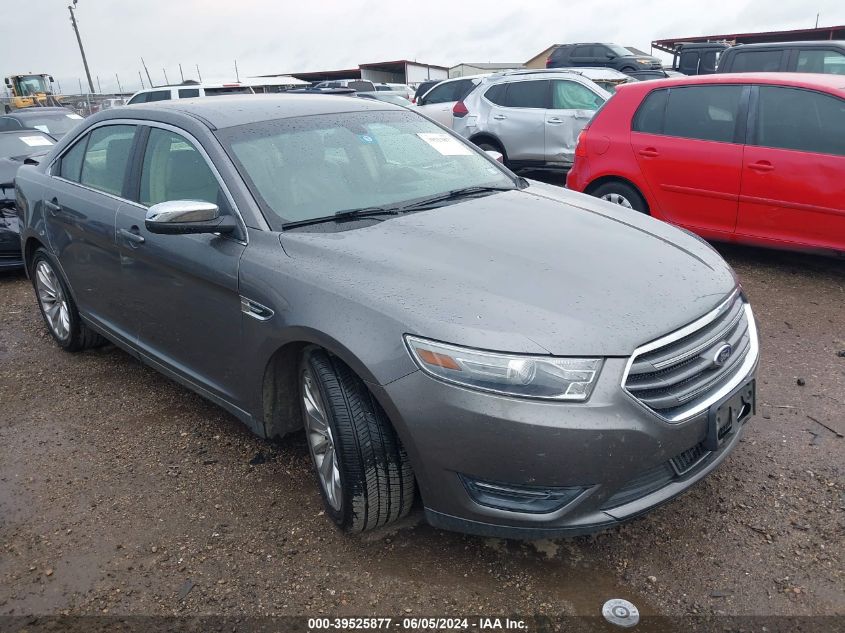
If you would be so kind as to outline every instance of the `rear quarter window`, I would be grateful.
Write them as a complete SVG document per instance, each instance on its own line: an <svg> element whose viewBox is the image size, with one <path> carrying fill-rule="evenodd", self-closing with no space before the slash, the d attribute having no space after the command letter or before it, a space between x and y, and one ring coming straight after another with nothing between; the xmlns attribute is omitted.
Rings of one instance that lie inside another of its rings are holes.
<svg viewBox="0 0 845 633"><path fill-rule="evenodd" d="M729 62L725 69L729 72L775 72L781 70L783 57L785 50L774 50L746 51L737 51Z"/></svg>
<svg viewBox="0 0 845 633"><path fill-rule="evenodd" d="M632 130L638 132L650 134L662 134L663 132L665 111L668 98L668 90L663 89L654 91L648 94L635 113L632 123Z"/></svg>

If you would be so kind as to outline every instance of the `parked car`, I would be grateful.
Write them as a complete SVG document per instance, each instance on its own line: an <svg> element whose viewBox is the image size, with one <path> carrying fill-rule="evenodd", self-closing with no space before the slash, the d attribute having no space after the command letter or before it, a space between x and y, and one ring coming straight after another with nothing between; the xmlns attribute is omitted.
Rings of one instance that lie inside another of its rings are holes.
<svg viewBox="0 0 845 633"><path fill-rule="evenodd" d="M555 48L546 61L546 68L583 67L609 67L623 72L648 69L660 69L662 65L659 59L652 56L635 54L623 47L613 43L580 43L562 45Z"/></svg>
<svg viewBox="0 0 845 633"><path fill-rule="evenodd" d="M37 130L26 129L0 132L0 270L4 270L23 267L23 261L14 186L15 175L19 167L28 159L45 153L55 145L55 139L49 135Z"/></svg>
<svg viewBox="0 0 845 633"><path fill-rule="evenodd" d="M380 83L375 85L375 90L379 92L386 92L395 94L409 101L414 96L414 90L409 86L405 84L391 83Z"/></svg>
<svg viewBox="0 0 845 633"><path fill-rule="evenodd" d="M452 126L454 106L469 94L487 75L474 75L444 80L438 83L421 97L418 98L415 105L418 111L428 117L448 127Z"/></svg>
<svg viewBox="0 0 845 633"><path fill-rule="evenodd" d="M360 91L372 92L376 91L376 86L372 81L359 79L343 79L339 80L333 80L320 82L314 85L313 89L319 90L334 89L341 89L339 88L350 89Z"/></svg>
<svg viewBox="0 0 845 633"><path fill-rule="evenodd" d="M62 142L36 167L23 166L16 177L27 265L47 327L59 347L80 350L107 339L236 415L260 436L273 437L304 429L328 517L351 532L380 526L408 513L419 490L429 523L443 528L499 536L546 537L601 529L632 518L675 496L705 477L734 449L753 408L758 344L753 315L731 269L713 249L695 237L666 224L564 189L520 179L466 141L410 110L371 100L310 95L271 95L172 102L98 113Z"/></svg>
<svg viewBox="0 0 845 633"><path fill-rule="evenodd" d="M105 109L123 106L127 104L127 100L123 98L109 98L103 100L100 105L101 109Z"/></svg>
<svg viewBox="0 0 845 633"><path fill-rule="evenodd" d="M411 107L412 105L410 101L397 93L382 91L377 91L375 92L357 92L353 94L359 97L373 99L405 107Z"/></svg>
<svg viewBox="0 0 845 633"><path fill-rule="evenodd" d="M653 69L652 70L628 71L625 74L634 80L641 81L646 81L664 79L671 76L666 70L660 69L661 70Z"/></svg>
<svg viewBox="0 0 845 633"><path fill-rule="evenodd" d="M568 169L572 163L578 134L594 113L611 95L581 73L541 70L502 72L479 80L474 89L452 106L452 126L454 130L483 149L501 152L507 165L513 169L535 168Z"/></svg>
<svg viewBox="0 0 845 633"><path fill-rule="evenodd" d="M581 135L567 186L677 224L709 239L747 243L780 248L820 249L845 253L845 101L845 85L841 78L818 74L761 73L699 76L623 86Z"/></svg>
<svg viewBox="0 0 845 633"><path fill-rule="evenodd" d="M692 43L685 43L678 45L674 52L672 68L675 71L685 75L712 74L716 72L721 54L731 46L723 42L696 42Z"/></svg>
<svg viewBox="0 0 845 633"><path fill-rule="evenodd" d="M130 98L127 105L134 105L144 103L180 99L241 94L254 94L253 88L238 83L218 84L207 84L187 83L182 85L157 87L139 91Z"/></svg>
<svg viewBox="0 0 845 633"><path fill-rule="evenodd" d="M422 96L426 93L432 88L443 80L427 80L422 82L417 85L412 100L411 98L412 103L416 104L421 96Z"/></svg>
<svg viewBox="0 0 845 633"><path fill-rule="evenodd" d="M845 41L826 41L793 42L757 44L742 44L731 47L722 52L718 63L717 72L722 73L745 72L800 72L845 75Z"/></svg>
<svg viewBox="0 0 845 633"><path fill-rule="evenodd" d="M0 117L0 132L27 129L35 129L45 133L56 139L60 138L74 127L84 118L65 107L32 107L23 109L14 110Z"/></svg>
<svg viewBox="0 0 845 633"><path fill-rule="evenodd" d="M617 86L625 83L629 83L636 80L630 73L623 73L614 69L597 67L593 68L589 67L555 68L553 72L562 71L578 74L588 79L609 93L614 93ZM638 71L642 72L662 73L662 71Z"/></svg>

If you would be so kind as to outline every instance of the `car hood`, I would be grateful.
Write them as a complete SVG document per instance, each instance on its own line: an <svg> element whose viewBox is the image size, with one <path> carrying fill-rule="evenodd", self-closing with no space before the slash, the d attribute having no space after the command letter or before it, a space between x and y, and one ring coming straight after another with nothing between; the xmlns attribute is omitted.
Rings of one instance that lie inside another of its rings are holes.
<svg viewBox="0 0 845 633"><path fill-rule="evenodd" d="M638 346L695 320L718 305L737 285L733 271L709 245L685 232L648 217L587 196L536 182L526 189L477 198L444 207L390 218L372 225L332 233L292 231L281 234L282 247L315 282L329 291L393 318L409 333L472 347L513 352L593 356L627 356Z"/></svg>

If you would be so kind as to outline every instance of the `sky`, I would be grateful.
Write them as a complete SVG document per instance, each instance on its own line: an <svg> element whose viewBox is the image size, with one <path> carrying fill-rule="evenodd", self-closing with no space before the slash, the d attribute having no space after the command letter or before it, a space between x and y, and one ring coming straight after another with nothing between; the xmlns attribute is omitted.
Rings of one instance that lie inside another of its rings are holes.
<svg viewBox="0 0 845 633"><path fill-rule="evenodd" d="M180 62L186 79L197 79L197 64L205 81L229 81L235 78L235 59L241 78L264 74L354 68L360 63L405 59L445 66L466 62L523 62L555 43L586 41L612 42L649 51L651 40L672 37L813 27L819 12L819 26L845 25L845 0L734 0L727 2L692 0L597 0L577 3L560 0L432 0L410 2L397 0L151 0L78 0L76 16L95 86L108 93L117 90L117 75L124 91L139 90L142 56L155 83L180 82ZM65 93L79 92L79 80L86 84L84 70L68 13L69 0L0 0L0 24L6 25L0 43L0 75L30 72L52 73Z"/></svg>

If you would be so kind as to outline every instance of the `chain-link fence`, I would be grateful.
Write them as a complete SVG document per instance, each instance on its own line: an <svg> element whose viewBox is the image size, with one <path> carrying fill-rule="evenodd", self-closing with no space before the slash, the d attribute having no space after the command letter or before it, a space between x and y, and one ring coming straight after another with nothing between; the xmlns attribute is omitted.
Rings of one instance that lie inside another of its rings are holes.
<svg viewBox="0 0 845 633"><path fill-rule="evenodd" d="M54 106L59 105L70 109L81 116L85 117L105 109L125 105L131 95L111 94L98 94L56 95L50 95L46 101L29 107ZM14 97L0 97L0 114L16 109L20 106Z"/></svg>

